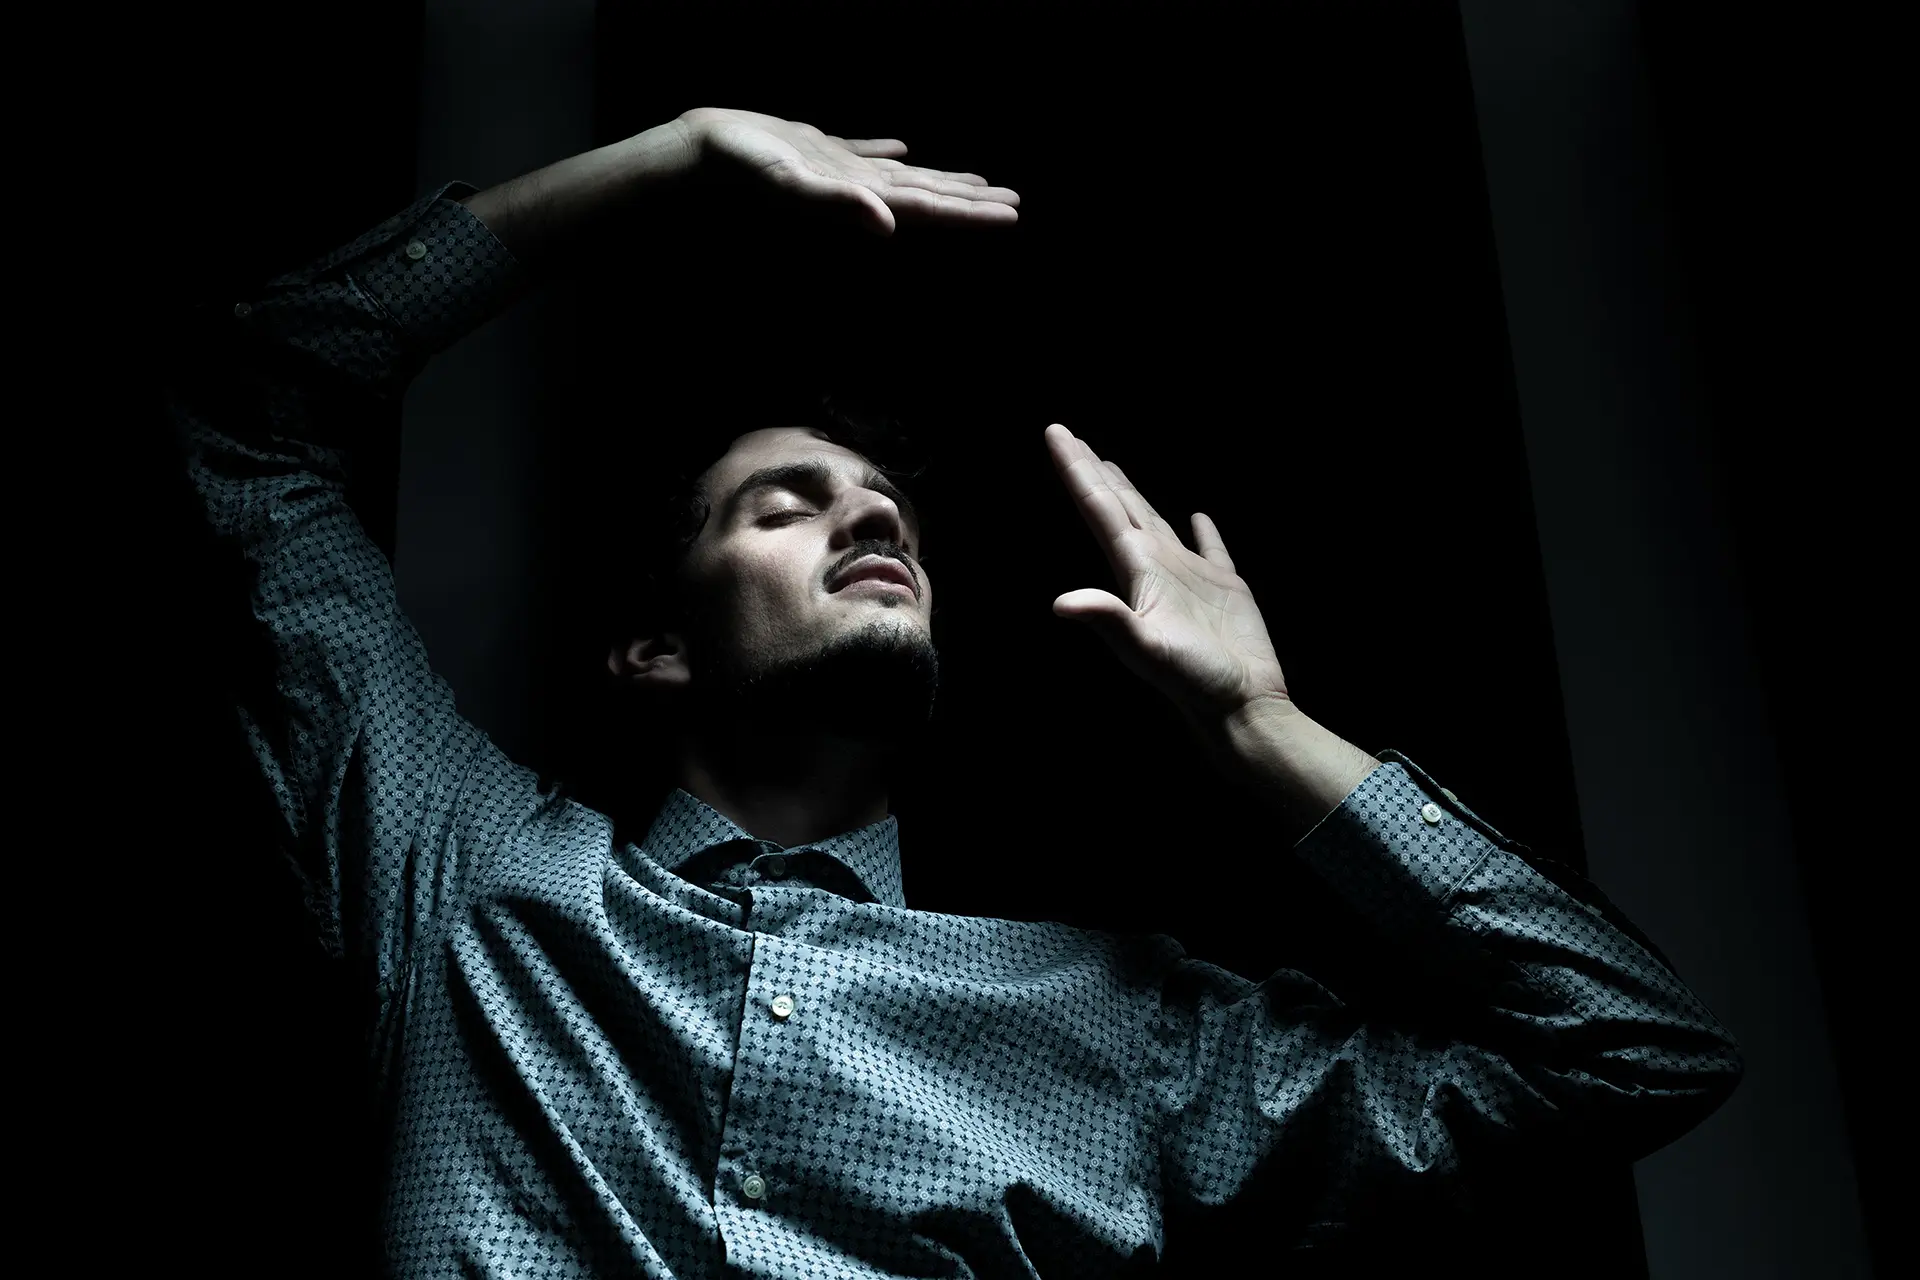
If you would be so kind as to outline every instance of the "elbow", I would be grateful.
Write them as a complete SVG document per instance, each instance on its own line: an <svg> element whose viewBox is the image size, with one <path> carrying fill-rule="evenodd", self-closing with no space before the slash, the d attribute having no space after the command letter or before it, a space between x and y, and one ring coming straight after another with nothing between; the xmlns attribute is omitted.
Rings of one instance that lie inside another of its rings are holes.
<svg viewBox="0 0 1920 1280"><path fill-rule="evenodd" d="M1579 1081L1572 1091L1558 1099L1571 1141L1598 1154L1635 1162L1677 1141L1698 1127L1729 1101L1744 1076L1744 1054L1736 1041L1723 1033L1708 1038L1694 1034L1685 1045L1666 1042L1613 1051L1562 1078L1562 1084Z"/></svg>
<svg viewBox="0 0 1920 1280"><path fill-rule="evenodd" d="M1745 1062L1742 1047L1724 1028L1715 1027L1710 1035L1688 1036L1690 1043L1670 1045L1654 1052L1664 1059L1665 1070L1654 1075L1650 1092L1685 1100L1681 1109L1689 1117L1684 1130L1689 1130L1715 1112L1731 1098L1744 1076Z"/></svg>
<svg viewBox="0 0 1920 1280"><path fill-rule="evenodd" d="M1683 1071L1657 1087L1638 1091L1647 1107L1645 1127L1629 1125L1623 1132L1639 1130L1630 1159L1637 1160L1674 1142L1696 1129L1730 1100L1745 1074L1744 1056L1739 1044L1727 1035L1711 1047L1693 1050Z"/></svg>
<svg viewBox="0 0 1920 1280"><path fill-rule="evenodd" d="M1719 1048L1707 1070L1711 1110L1715 1110L1729 1100L1744 1077L1745 1069L1744 1053L1737 1041L1729 1034L1723 1034Z"/></svg>

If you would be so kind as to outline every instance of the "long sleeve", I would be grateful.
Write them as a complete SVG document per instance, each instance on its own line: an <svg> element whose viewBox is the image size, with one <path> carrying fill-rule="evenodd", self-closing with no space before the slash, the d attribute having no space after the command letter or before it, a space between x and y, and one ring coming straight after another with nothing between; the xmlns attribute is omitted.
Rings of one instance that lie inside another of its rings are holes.
<svg viewBox="0 0 1920 1280"><path fill-rule="evenodd" d="M296 869L324 946L347 961L379 1012L389 1004L413 936L449 911L467 873L457 843L446 839L467 773L492 745L457 713L450 689L430 668L421 640L397 606L391 567L348 502L354 460L361 449L392 446L405 387L427 359L507 306L526 282L520 266L457 197L473 188L450 183L305 269L274 279L256 294L185 319L175 333L163 386L167 414L218 553L246 595L242 669L231 676L240 730L277 813L282 852Z"/></svg>
<svg viewBox="0 0 1920 1280"><path fill-rule="evenodd" d="M1634 1160L1680 1137L1727 1100L1743 1072L1736 1042L1644 937L1590 883L1500 835L1400 754L1385 751L1382 763L1293 852L1417 968L1404 976L1411 999L1390 1011L1353 1005L1301 973L1286 969L1257 984L1198 960L1182 959L1165 988L1156 1044L1163 1177L1179 1203L1217 1206L1239 1195L1256 1176L1273 1177L1316 1202L1296 1207L1311 1237L1375 1218L1389 1205L1468 1204L1477 1173L1526 1151Z"/></svg>

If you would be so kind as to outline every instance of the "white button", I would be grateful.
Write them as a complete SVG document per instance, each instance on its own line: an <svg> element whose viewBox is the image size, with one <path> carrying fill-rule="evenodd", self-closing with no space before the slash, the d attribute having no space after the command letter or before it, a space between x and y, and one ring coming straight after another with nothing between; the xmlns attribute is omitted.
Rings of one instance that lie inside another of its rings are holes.
<svg viewBox="0 0 1920 1280"><path fill-rule="evenodd" d="M771 1011L777 1019L785 1020L791 1015L794 1009L794 1001L790 996L782 995L773 999L771 1003Z"/></svg>
<svg viewBox="0 0 1920 1280"><path fill-rule="evenodd" d="M765 1180L759 1174L749 1174L742 1181L742 1192L750 1199L757 1200L763 1198L766 1192Z"/></svg>
<svg viewBox="0 0 1920 1280"><path fill-rule="evenodd" d="M1443 814L1441 809L1430 801L1421 808L1421 816L1428 825L1436 825L1441 822Z"/></svg>
<svg viewBox="0 0 1920 1280"><path fill-rule="evenodd" d="M1447 788L1443 787L1441 789L1443 795L1452 803L1459 803L1457 795Z"/></svg>
<svg viewBox="0 0 1920 1280"><path fill-rule="evenodd" d="M236 303L233 309L233 313L237 319L245 319L250 315L252 308L250 304L244 301Z"/></svg>
<svg viewBox="0 0 1920 1280"><path fill-rule="evenodd" d="M760 869L763 874L771 878L781 878L787 873L787 862L785 856L778 854L773 854L765 857L761 862Z"/></svg>
<svg viewBox="0 0 1920 1280"><path fill-rule="evenodd" d="M405 251L407 256L414 261L418 261L426 256L427 249L423 242L416 239L407 244Z"/></svg>

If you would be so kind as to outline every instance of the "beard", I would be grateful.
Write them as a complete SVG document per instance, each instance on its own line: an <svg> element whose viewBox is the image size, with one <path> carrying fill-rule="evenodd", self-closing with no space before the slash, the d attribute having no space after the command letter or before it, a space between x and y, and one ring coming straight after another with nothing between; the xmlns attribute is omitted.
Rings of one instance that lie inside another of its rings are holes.
<svg viewBox="0 0 1920 1280"><path fill-rule="evenodd" d="M939 689L939 656L930 638L914 628L886 625L878 618L806 652L755 661L729 654L696 673L688 700L694 728L728 735L827 736L901 750L918 747L927 731Z"/></svg>

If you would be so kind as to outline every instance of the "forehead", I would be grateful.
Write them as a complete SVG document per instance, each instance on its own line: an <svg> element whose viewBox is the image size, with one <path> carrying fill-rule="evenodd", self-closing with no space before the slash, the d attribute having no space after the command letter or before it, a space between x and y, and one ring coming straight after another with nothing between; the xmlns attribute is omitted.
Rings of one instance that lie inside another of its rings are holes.
<svg viewBox="0 0 1920 1280"><path fill-rule="evenodd" d="M707 490L717 500L722 499L753 472L764 467L802 461L818 460L850 475L863 475L868 465L863 456L828 439L816 429L801 427L778 427L750 431L736 438L725 455L707 473Z"/></svg>

